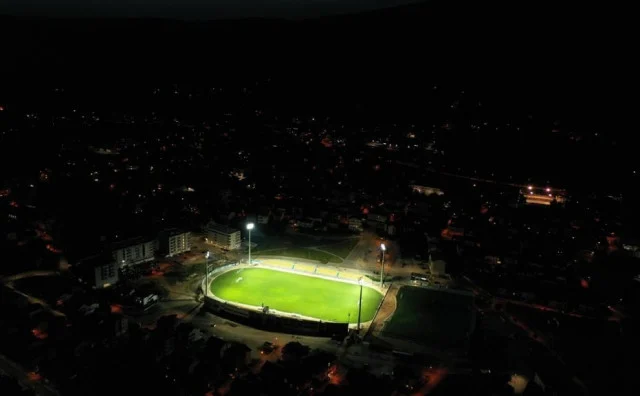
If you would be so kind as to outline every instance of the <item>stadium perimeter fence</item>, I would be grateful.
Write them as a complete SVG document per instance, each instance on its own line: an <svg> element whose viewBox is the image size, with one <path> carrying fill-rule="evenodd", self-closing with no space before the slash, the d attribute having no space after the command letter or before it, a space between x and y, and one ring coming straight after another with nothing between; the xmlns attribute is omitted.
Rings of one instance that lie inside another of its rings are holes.
<svg viewBox="0 0 640 396"><path fill-rule="evenodd" d="M327 322L315 319L301 318L297 315L284 315L280 311L275 315L260 311L254 307L250 307L237 303L225 301L205 293L204 299L205 307L219 315L249 326L263 330L293 334L313 335L323 337L343 338L349 333L349 323L343 323ZM210 270L206 278L202 280L202 290L206 292L206 283L207 277L210 281L216 276L240 266L240 263L232 263ZM257 263L252 266L270 268L281 271L285 269L263 263ZM310 272L296 271L293 267L289 272L310 275ZM314 273L313 276L326 278L330 276L319 275ZM332 280L339 280L333 276Z"/></svg>

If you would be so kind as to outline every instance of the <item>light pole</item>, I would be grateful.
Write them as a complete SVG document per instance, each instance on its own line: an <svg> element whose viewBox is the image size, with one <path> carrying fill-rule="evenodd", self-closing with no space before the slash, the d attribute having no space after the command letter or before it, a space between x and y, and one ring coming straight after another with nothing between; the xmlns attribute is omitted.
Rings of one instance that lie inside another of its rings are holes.
<svg viewBox="0 0 640 396"><path fill-rule="evenodd" d="M385 255L386 247L384 243L382 243L380 247L381 247L382 252L381 267L380 286L381 289L383 287L384 279L384 259Z"/></svg>
<svg viewBox="0 0 640 396"><path fill-rule="evenodd" d="M358 281L360 288L358 311L357 331L359 332L360 331L361 317L362 296L363 292L363 284L362 277L360 277Z"/></svg>
<svg viewBox="0 0 640 396"><path fill-rule="evenodd" d="M250 265L251 263L251 232L254 227L254 223L249 223L246 226L247 231L248 229L248 259Z"/></svg>
<svg viewBox="0 0 640 396"><path fill-rule="evenodd" d="M205 255L205 297L209 296L208 295L208 260L210 256L210 251L207 251Z"/></svg>

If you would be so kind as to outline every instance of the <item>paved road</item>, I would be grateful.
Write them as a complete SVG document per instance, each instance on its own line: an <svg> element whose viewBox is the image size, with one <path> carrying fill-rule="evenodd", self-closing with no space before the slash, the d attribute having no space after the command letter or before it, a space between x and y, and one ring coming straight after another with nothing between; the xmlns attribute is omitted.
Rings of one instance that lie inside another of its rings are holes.
<svg viewBox="0 0 640 396"><path fill-rule="evenodd" d="M30 388L38 395L43 396L59 396L59 393L51 386L43 382L43 379L38 379L31 375L22 367L5 356L0 354L0 371L1 371L14 378L23 386Z"/></svg>
<svg viewBox="0 0 640 396"><path fill-rule="evenodd" d="M245 344L251 348L253 358L258 359L262 358L258 349L266 340L281 345L297 340L313 349L320 349L337 355L351 364L362 365L368 363L371 368L382 373L387 373L392 370L394 362L393 358L385 355L372 353L366 348L351 347L348 351L340 344L328 338L321 337L299 336L283 333L265 331L245 326L201 310L203 304L192 300L171 300L157 303L154 307L150 308L146 314L136 319L145 327L152 329L157 319L165 315L176 314L180 320L189 322L206 334L215 336L225 340L239 342Z"/></svg>
<svg viewBox="0 0 640 396"><path fill-rule="evenodd" d="M374 252L376 247L376 237L373 233L367 232L363 232L359 241L344 261L343 265L355 268L372 271L376 269L376 257Z"/></svg>
<svg viewBox="0 0 640 396"><path fill-rule="evenodd" d="M143 327L152 328L154 327L157 320L164 316L175 314L180 320L188 320L198 313L203 303L197 302L193 298L191 299L186 299L162 301L157 303L149 308L147 310L143 315L133 316L133 319L138 321Z"/></svg>
<svg viewBox="0 0 640 396"><path fill-rule="evenodd" d="M5 286L22 296L31 304L38 304L54 316L65 317L66 315L52 307L45 301L36 297L25 293L14 287L14 282L21 279L39 276L59 276L60 274L54 271L28 271L1 279L1 282L5 284Z"/></svg>
<svg viewBox="0 0 640 396"><path fill-rule="evenodd" d="M252 351L252 358L258 359L262 358L258 349L266 340L278 345L284 345L289 342L297 341L313 349L318 349L335 354L343 361L351 365L362 366L368 364L371 371L387 374L391 372L396 362L392 356L370 351L368 347L361 345L354 345L347 349L337 342L327 338L304 336L296 336L289 334L264 331L240 325L228 320L216 316L207 312L200 315L196 315L191 318L191 323L206 333L225 340L245 343Z"/></svg>
<svg viewBox="0 0 640 396"><path fill-rule="evenodd" d="M60 274L56 271L42 270L38 270L36 271L29 271L9 276L5 277L1 279L3 283L7 283L8 284L16 281L17 280L38 276L57 276Z"/></svg>

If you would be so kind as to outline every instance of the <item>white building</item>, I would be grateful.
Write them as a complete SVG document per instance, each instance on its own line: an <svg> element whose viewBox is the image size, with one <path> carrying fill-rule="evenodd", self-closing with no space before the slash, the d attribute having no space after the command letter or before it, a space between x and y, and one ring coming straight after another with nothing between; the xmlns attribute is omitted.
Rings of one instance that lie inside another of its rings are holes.
<svg viewBox="0 0 640 396"><path fill-rule="evenodd" d="M118 263L111 257L104 254L93 256L80 261L78 266L86 279L86 281L96 288L105 288L116 284L119 279L118 271L119 267Z"/></svg>
<svg viewBox="0 0 640 396"><path fill-rule="evenodd" d="M207 244L208 243L223 249L234 250L239 249L241 245L241 235L240 231L214 222L209 222L205 228Z"/></svg>
<svg viewBox="0 0 640 396"><path fill-rule="evenodd" d="M439 196L444 195L444 192L440 189L432 187L419 185L409 185L412 190L412 191L417 193L429 196L430 195L435 195Z"/></svg>
<svg viewBox="0 0 640 396"><path fill-rule="evenodd" d="M371 212L367 215L367 219L366 222L369 227L386 231L386 225L388 217L387 215L376 213Z"/></svg>
<svg viewBox="0 0 640 396"><path fill-rule="evenodd" d="M315 222L311 219L307 218L302 218L304 219L300 219L295 222L295 226L300 227L298 228L310 229L314 227L315 226Z"/></svg>
<svg viewBox="0 0 640 396"><path fill-rule="evenodd" d="M636 239L632 238L623 238L622 241L622 246L624 250L628 252L631 256L638 258L640 258L640 241Z"/></svg>
<svg viewBox="0 0 640 396"><path fill-rule="evenodd" d="M158 250L163 254L169 257L187 252L191 250L191 233L175 229L170 229L161 232L158 237Z"/></svg>
<svg viewBox="0 0 640 396"><path fill-rule="evenodd" d="M391 236L395 236L396 232L396 226L394 225L388 225L386 230L388 235Z"/></svg>
<svg viewBox="0 0 640 396"><path fill-rule="evenodd" d="M152 239L146 239L141 237L120 242L112 245L112 255L113 257L119 265L136 265L155 260L156 242Z"/></svg>
<svg viewBox="0 0 640 396"><path fill-rule="evenodd" d="M446 262L443 260L430 260L429 265L430 272L434 275L445 275L446 273Z"/></svg>
<svg viewBox="0 0 640 396"><path fill-rule="evenodd" d="M349 224L348 226L350 231L362 232L363 230L363 221L361 218L357 217L350 217L349 220Z"/></svg>

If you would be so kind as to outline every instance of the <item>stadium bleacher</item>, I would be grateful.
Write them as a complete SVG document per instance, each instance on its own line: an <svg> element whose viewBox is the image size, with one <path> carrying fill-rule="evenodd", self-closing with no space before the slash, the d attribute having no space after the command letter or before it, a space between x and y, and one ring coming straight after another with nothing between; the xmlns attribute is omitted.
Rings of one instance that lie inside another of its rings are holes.
<svg viewBox="0 0 640 396"><path fill-rule="evenodd" d="M337 277L339 272L334 268L320 267L319 266L315 274L332 277Z"/></svg>
<svg viewBox="0 0 640 396"><path fill-rule="evenodd" d="M301 263L296 263L293 269L296 271L308 272L313 273L315 272L317 266L316 265Z"/></svg>

